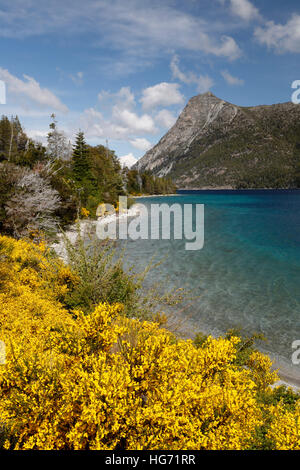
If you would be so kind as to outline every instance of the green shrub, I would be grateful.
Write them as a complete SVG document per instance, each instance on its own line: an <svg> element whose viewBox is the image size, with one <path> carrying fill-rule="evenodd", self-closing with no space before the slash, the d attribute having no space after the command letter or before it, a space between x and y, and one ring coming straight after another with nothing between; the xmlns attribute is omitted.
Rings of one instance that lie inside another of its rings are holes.
<svg viewBox="0 0 300 470"><path fill-rule="evenodd" d="M123 303L125 316L146 319L152 319L160 313L163 307L177 304L181 302L185 296L185 291L175 288L169 291L162 291L155 285L145 287L144 282L150 269L155 269L161 264L151 261L142 272L136 273L133 266L129 266L125 271L124 264L124 251L117 247L115 243L109 240L99 240L91 228L83 237L80 232L80 224L77 223L77 241L73 245L65 235L64 240L69 264L79 280L74 289L67 295L66 304L68 308L79 308L86 312L91 312L99 302L118 303Z"/></svg>

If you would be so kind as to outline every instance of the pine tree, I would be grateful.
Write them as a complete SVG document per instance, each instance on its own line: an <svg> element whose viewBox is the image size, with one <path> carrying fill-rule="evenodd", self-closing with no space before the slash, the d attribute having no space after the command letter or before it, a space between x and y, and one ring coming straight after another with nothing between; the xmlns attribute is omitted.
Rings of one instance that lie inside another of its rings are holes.
<svg viewBox="0 0 300 470"><path fill-rule="evenodd" d="M76 141L73 150L73 178L78 191L78 195L82 206L83 205L88 209L93 212L96 208L100 200L100 194L98 182L93 173L91 165L90 152L89 148L85 141L84 133L80 130L76 137Z"/></svg>
<svg viewBox="0 0 300 470"><path fill-rule="evenodd" d="M0 121L0 159L3 160L8 160L9 150L11 135L11 124L7 116L2 116L1 120Z"/></svg>
<svg viewBox="0 0 300 470"><path fill-rule="evenodd" d="M32 168L37 164L40 162L45 162L47 157L46 154L46 148L40 143L32 141L34 140L29 139L27 143L26 150L22 153L17 161L17 163L23 166L28 166Z"/></svg>
<svg viewBox="0 0 300 470"><path fill-rule="evenodd" d="M20 157L21 153L25 151L28 138L23 130L21 125L17 116L13 117L13 115L10 120L7 116L2 116L0 123L0 160L7 160L10 162L16 162Z"/></svg>
<svg viewBox="0 0 300 470"><path fill-rule="evenodd" d="M91 178L90 164L88 156L88 148L85 140L83 131L79 131L76 137L76 142L73 149L73 170L74 180L78 183L82 183Z"/></svg>
<svg viewBox="0 0 300 470"><path fill-rule="evenodd" d="M28 143L28 137L24 131L19 120L18 116L15 116L15 118L13 118L13 122L15 130L14 134L15 136L17 149L16 150L17 153L24 152Z"/></svg>

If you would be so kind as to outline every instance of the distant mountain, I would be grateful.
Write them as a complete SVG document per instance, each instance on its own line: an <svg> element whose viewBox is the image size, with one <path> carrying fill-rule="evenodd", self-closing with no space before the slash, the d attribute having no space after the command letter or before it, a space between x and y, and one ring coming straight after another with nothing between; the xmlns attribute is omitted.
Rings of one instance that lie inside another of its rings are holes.
<svg viewBox="0 0 300 470"><path fill-rule="evenodd" d="M128 153L130 154L120 157L119 160L120 164L122 168L124 167L131 168L137 161L137 160L133 155L132 153Z"/></svg>
<svg viewBox="0 0 300 470"><path fill-rule="evenodd" d="M149 171L158 176L167 176L173 179L179 188L229 187L236 188L281 188L300 187L300 106L290 102L279 104L250 107L240 107L220 99L209 92L191 98L174 125L157 144L138 161L134 168L140 171Z"/></svg>

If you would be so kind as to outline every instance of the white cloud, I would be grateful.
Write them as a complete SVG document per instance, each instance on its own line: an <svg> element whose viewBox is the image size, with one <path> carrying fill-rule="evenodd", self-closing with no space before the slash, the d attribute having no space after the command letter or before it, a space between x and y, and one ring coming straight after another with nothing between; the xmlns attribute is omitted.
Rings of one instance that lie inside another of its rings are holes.
<svg viewBox="0 0 300 470"><path fill-rule="evenodd" d="M176 117L173 114L173 113L166 109L163 109L157 113L155 117L155 121L162 127L169 129L170 128L174 125L176 121Z"/></svg>
<svg viewBox="0 0 300 470"><path fill-rule="evenodd" d="M48 133L50 131L44 131L32 129L31 129L26 132L26 133L30 138L38 142L40 142L46 145Z"/></svg>
<svg viewBox="0 0 300 470"><path fill-rule="evenodd" d="M75 84L78 85L82 85L83 83L83 72L80 71L75 74L76 75L70 74L70 77Z"/></svg>
<svg viewBox="0 0 300 470"><path fill-rule="evenodd" d="M150 5L148 0L116 0L108 2L107 0L85 0L83 9L81 0L64 1L54 0L50 2L40 2L32 7L32 1L16 0L2 0L0 16L1 22L0 37L24 37L63 32L74 33L95 33L98 37L98 44L102 47L108 45L115 49L121 50L129 57L128 51L134 51L135 55L143 57L153 55L160 56L170 49L178 49L203 53L232 58L239 58L241 51L233 38L221 35L225 29L224 24L214 20L207 21L202 17L188 12L180 5L175 6L175 2L164 2L153 0ZM240 0L240 3L248 4L248 0Z"/></svg>
<svg viewBox="0 0 300 470"><path fill-rule="evenodd" d="M140 100L144 109L148 109L155 108L159 106L168 106L176 104L182 104L184 101L184 97L178 89L180 84L174 83L169 83L163 82L148 88L144 89L142 93L142 97Z"/></svg>
<svg viewBox="0 0 300 470"><path fill-rule="evenodd" d="M229 36L223 35L221 39L222 39L222 43L215 50L215 55L218 56L222 56L226 57L231 61L235 60L243 54L233 38Z"/></svg>
<svg viewBox="0 0 300 470"><path fill-rule="evenodd" d="M127 140L135 138L139 135L148 134L155 134L157 131L154 120L150 115L145 113L140 115L134 110L135 104L135 98L129 87L122 87L119 91L112 93L103 91L97 95L101 106L101 112L94 108L86 109L81 117L81 125L89 137L98 137L122 140Z"/></svg>
<svg viewBox="0 0 300 470"><path fill-rule="evenodd" d="M137 132L138 133L155 133L157 130L154 123L152 117L146 114L139 116L135 113L126 109L120 109L116 106L113 111L113 118L122 125L129 129L131 133Z"/></svg>
<svg viewBox="0 0 300 470"><path fill-rule="evenodd" d="M13 75L6 69L0 68L0 77L6 84L9 93L13 95L20 95L24 98L29 98L31 102L33 102L43 108L48 108L66 113L68 109L49 89L45 88L41 88L40 84L33 78L27 75L23 74L24 80L19 79Z"/></svg>
<svg viewBox="0 0 300 470"><path fill-rule="evenodd" d="M149 150L152 146L151 142L149 141L145 138L136 138L131 140L130 141L131 145L136 148L140 150L145 151Z"/></svg>
<svg viewBox="0 0 300 470"><path fill-rule="evenodd" d="M107 138L119 140L123 140L127 138L129 130L124 126L119 125L104 117L100 112L93 108L87 108L83 113L80 118L80 127L85 133L88 138Z"/></svg>
<svg viewBox="0 0 300 470"><path fill-rule="evenodd" d="M210 90L214 83L213 79L207 75L201 75L197 76L192 72L187 72L185 73L180 70L179 65L179 59L177 55L174 55L170 65L172 73L172 77L181 81L186 84L197 84L197 90L200 94L209 90Z"/></svg>
<svg viewBox="0 0 300 470"><path fill-rule="evenodd" d="M240 57L241 51L233 38L225 35L219 37L218 31L220 25L209 23L201 17L188 13L181 8L176 8L163 2L153 1L150 6L146 0L130 1L125 3L119 0L113 4L113 13L109 6L106 12L108 16L109 24L111 30L109 34L111 40L120 48L125 48L137 51L144 55L161 55L165 49L180 49L233 58Z"/></svg>
<svg viewBox="0 0 300 470"><path fill-rule="evenodd" d="M193 82L195 77L196 78L194 74L190 72L188 73L183 73L179 68L179 59L177 55L174 55L171 61L170 66L172 73L172 77L181 81L187 84L189 84Z"/></svg>
<svg viewBox="0 0 300 470"><path fill-rule="evenodd" d="M131 152L129 154L122 156L119 158L121 166L122 167L126 167L130 168L138 161Z"/></svg>
<svg viewBox="0 0 300 470"><path fill-rule="evenodd" d="M198 77L197 86L197 90L199 93L203 93L209 91L212 87L214 84L214 82L212 78L207 75L201 75Z"/></svg>
<svg viewBox="0 0 300 470"><path fill-rule="evenodd" d="M110 105L112 103L116 104L119 108L125 108L123 109L133 108L135 105L135 97L133 92L131 91L130 87L122 87L120 90L115 93L111 93L106 91L103 91L98 94L98 98L100 102L104 102L109 101Z"/></svg>
<svg viewBox="0 0 300 470"><path fill-rule="evenodd" d="M225 70L221 72L221 74L225 80L229 85L237 86L241 86L244 84L244 80L238 78L233 76L226 70Z"/></svg>
<svg viewBox="0 0 300 470"><path fill-rule="evenodd" d="M157 132L153 119L147 115L138 116L137 114L127 110L118 110L115 108L110 118L106 118L98 111L94 108L90 108L85 110L80 119L80 126L84 131L88 137L106 138L127 141L130 139L136 138L136 135L153 134Z"/></svg>
<svg viewBox="0 0 300 470"><path fill-rule="evenodd" d="M249 20L257 19L261 17L258 9L248 0L230 0L230 8L232 13L237 16L246 21L251 21Z"/></svg>
<svg viewBox="0 0 300 470"><path fill-rule="evenodd" d="M93 108L87 108L83 113L80 118L79 122L79 126L85 133L87 137L97 137L102 138L107 137L107 138L111 137L111 134L106 135L104 129L104 119L102 114Z"/></svg>
<svg viewBox="0 0 300 470"><path fill-rule="evenodd" d="M257 27L254 34L257 40L262 44L274 49L278 52L289 52L300 53L300 15L294 14L289 21L285 24L276 24L272 21L267 22L264 27Z"/></svg>

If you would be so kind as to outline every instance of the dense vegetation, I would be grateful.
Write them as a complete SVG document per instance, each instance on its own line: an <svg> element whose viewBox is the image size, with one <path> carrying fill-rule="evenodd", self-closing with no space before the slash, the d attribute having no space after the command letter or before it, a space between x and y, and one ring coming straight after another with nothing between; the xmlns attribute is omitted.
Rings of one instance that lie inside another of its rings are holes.
<svg viewBox="0 0 300 470"><path fill-rule="evenodd" d="M182 172L191 177L197 172L198 177L196 186L230 186L237 189L270 188L297 188L299 180L299 170L300 154L296 150L296 143L291 142L285 137L270 136L263 130L256 130L256 122L250 124L249 128L240 130L235 133L219 129L219 134L211 138L217 142L205 143L200 141L194 143L188 156L179 163L172 177L177 178ZM295 135L300 134L300 129L295 129Z"/></svg>
<svg viewBox="0 0 300 470"><path fill-rule="evenodd" d="M126 170L127 188L128 192L133 195L146 194L171 194L176 192L176 187L170 178L158 177L155 176L148 171L146 171L141 174L135 169Z"/></svg>
<svg viewBox="0 0 300 470"><path fill-rule="evenodd" d="M299 419L300 415L300 400L298 396L282 388L271 389L270 385L277 379L276 373L270 371L271 361L233 333L224 338L204 337L194 343L190 340L181 340L165 329L158 318L153 322L124 315L127 293L119 303L117 289L111 303L103 301L87 308L83 301L78 307L74 304L82 273L66 266L52 255L43 243L39 245L0 236L0 338L6 345L6 363L0 366L0 418L1 424L0 445L6 449L192 449L300 449ZM121 278L116 275L114 283L118 286Z"/></svg>
<svg viewBox="0 0 300 470"><path fill-rule="evenodd" d="M58 224L63 225L73 222L84 207L91 216L95 216L96 209L99 203L105 202L116 205L119 195L129 194L154 193L159 194L174 192L174 187L170 181L154 177L148 174L139 174L126 169L122 169L118 159L113 151L101 145L91 146L86 143L83 132L79 131L73 146L58 128L53 114L47 141L47 147L27 137L17 117L8 118L3 115L0 121L0 231L18 237L22 237L38 230L48 234L56 232Z"/></svg>

